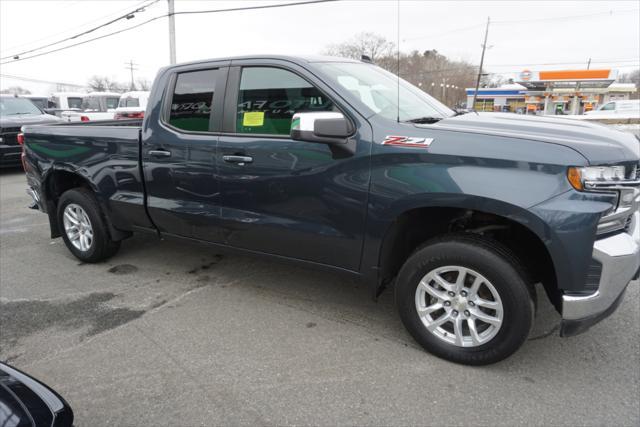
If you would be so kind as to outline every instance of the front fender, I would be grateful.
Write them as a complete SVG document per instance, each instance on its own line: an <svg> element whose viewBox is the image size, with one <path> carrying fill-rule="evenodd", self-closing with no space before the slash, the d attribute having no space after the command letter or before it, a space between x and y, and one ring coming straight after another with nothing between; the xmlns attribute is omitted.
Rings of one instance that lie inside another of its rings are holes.
<svg viewBox="0 0 640 427"><path fill-rule="evenodd" d="M378 275L382 260L384 243L397 218L414 209L429 208L451 208L469 210L490 214L505 218L521 225L536 235L544 245L552 262L559 290L579 290L583 288L587 270L590 261L597 223L602 213L611 207L611 201L606 195L594 197L571 190L530 207L524 207L503 201L475 195L450 193L430 193L414 194L398 199L384 209L370 205L370 212L363 254L363 274L366 280L377 288L380 284Z"/></svg>

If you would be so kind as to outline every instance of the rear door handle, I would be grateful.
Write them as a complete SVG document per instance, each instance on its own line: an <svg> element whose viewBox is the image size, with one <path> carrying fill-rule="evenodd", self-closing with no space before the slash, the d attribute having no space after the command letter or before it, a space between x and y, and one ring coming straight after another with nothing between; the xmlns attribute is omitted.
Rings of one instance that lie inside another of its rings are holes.
<svg viewBox="0 0 640 427"><path fill-rule="evenodd" d="M253 158L249 156L235 155L224 155L223 158L224 161L230 163L236 163L240 164L251 163L253 162Z"/></svg>
<svg viewBox="0 0 640 427"><path fill-rule="evenodd" d="M169 157L171 156L171 152L166 150L149 150L148 153L150 156L157 157Z"/></svg>

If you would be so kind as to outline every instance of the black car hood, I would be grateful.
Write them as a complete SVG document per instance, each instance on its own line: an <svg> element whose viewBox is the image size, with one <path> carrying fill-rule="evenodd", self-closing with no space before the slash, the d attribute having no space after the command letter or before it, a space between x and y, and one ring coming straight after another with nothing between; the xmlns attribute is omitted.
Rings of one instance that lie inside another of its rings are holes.
<svg viewBox="0 0 640 427"><path fill-rule="evenodd" d="M605 125L581 120L521 115L509 113L472 113L465 114L444 119L433 125L416 125L420 127L431 126L435 128L465 132L472 132L484 134L533 140L566 146L582 154L592 165L607 164L622 162L637 161L640 157L640 142L633 134L619 131Z"/></svg>
<svg viewBox="0 0 640 427"><path fill-rule="evenodd" d="M49 387L17 369L0 362L0 426L33 427L43 426L62 427L72 427L74 417L73 412L65 400Z"/></svg>
<svg viewBox="0 0 640 427"><path fill-rule="evenodd" d="M11 128L20 127L26 125L49 124L63 121L59 118L48 114L42 114L34 115L28 114L30 115L20 115L0 116L0 128Z"/></svg>

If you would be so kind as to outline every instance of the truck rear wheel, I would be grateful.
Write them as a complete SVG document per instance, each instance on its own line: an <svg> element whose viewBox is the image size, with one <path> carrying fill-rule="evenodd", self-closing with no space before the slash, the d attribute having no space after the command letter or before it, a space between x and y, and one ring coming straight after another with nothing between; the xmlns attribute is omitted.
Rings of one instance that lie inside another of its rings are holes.
<svg viewBox="0 0 640 427"><path fill-rule="evenodd" d="M402 267L398 276L395 293L396 302L402 321L415 340L426 350L439 357L453 362L470 365L483 365L497 362L513 354L525 341L532 327L534 314L534 292L519 261L506 247L491 239L469 234L459 234L442 237L428 242L413 253Z"/></svg>
<svg viewBox="0 0 640 427"><path fill-rule="evenodd" d="M102 261L114 255L119 248L120 243L112 240L100 211L100 207L95 197L89 190L82 188L67 190L59 199L57 215L59 228L62 232L63 239L68 249L81 261L90 263Z"/></svg>

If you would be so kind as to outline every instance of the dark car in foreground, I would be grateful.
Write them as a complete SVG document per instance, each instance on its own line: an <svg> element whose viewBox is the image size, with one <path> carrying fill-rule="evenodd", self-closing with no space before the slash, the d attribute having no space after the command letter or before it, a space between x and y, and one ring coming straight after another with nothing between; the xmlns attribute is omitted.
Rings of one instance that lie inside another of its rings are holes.
<svg viewBox="0 0 640 427"><path fill-rule="evenodd" d="M24 373L8 365L0 363L0 427L72 427L74 416L72 410L62 397L46 385Z"/></svg>
<svg viewBox="0 0 640 427"><path fill-rule="evenodd" d="M60 119L51 115L45 113L40 109L30 100L26 98L2 94L0 97L0 167L13 167L20 166L20 159L22 148L18 141L18 135L23 125L40 124L49 124L60 122Z"/></svg>
<svg viewBox="0 0 640 427"><path fill-rule="evenodd" d="M540 283L562 317L561 336L579 334L614 311L640 267L640 150L638 138L600 125L553 118L525 117L506 113L458 114L414 86L372 64L338 58L303 58L258 56L193 62L161 69L154 83L143 120L25 127L25 165L30 193L39 209L48 214L52 237L61 236L71 252L83 262L98 262L115 254L122 240L136 232L203 242L219 249L263 255L362 278L376 298L385 287L393 287L399 314L410 333L425 349L448 360L468 364L490 364L511 355L525 342L534 320L536 283Z"/></svg>

